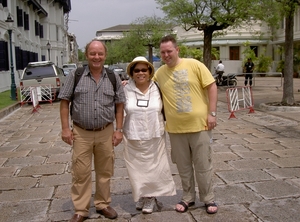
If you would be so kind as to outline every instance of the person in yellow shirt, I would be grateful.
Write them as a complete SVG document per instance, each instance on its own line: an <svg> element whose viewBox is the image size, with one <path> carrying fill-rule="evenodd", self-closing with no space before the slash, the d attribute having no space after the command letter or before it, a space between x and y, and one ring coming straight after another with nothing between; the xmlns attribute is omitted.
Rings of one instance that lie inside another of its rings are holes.
<svg viewBox="0 0 300 222"><path fill-rule="evenodd" d="M217 109L217 88L215 81L210 72L204 64L194 59L179 58L179 49L176 40L171 34L162 38L160 42L160 52L161 58L165 65L161 66L156 72L153 78L159 85L162 93L164 109L166 118L166 130L169 134L171 145L171 156L172 160L177 166L181 179L183 190L183 195L181 200L174 209L178 212L186 212L189 206L195 205L196 195L194 174L198 185L200 201L204 202L207 213L212 214L216 213L218 209L215 199L212 187L212 178L213 174L212 161L212 152L210 144L212 136L212 130L216 127L217 121L216 115Z"/></svg>

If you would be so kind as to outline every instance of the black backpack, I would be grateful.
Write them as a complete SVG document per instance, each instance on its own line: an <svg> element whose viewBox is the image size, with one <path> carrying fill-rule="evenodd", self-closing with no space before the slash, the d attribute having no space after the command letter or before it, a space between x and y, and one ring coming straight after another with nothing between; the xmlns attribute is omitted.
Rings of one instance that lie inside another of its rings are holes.
<svg viewBox="0 0 300 222"><path fill-rule="evenodd" d="M75 77L73 91L70 101L71 105L70 106L70 113L72 116L73 102L75 89L77 85L80 80L85 69L85 67L78 67L75 72ZM107 74L109 79L111 82L113 86L114 90L115 93L116 91L116 77L114 73L114 72L109 69L105 68ZM116 111L116 106L115 108L115 113Z"/></svg>

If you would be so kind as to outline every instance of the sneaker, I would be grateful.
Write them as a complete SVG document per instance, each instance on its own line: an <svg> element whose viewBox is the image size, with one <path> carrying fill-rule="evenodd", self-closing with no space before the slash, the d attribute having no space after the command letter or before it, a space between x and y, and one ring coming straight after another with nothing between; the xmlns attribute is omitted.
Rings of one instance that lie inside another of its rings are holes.
<svg viewBox="0 0 300 222"><path fill-rule="evenodd" d="M149 198L144 198L144 205L142 209L142 213L149 214L151 214L153 211L156 203L156 199L155 197L151 197Z"/></svg>
<svg viewBox="0 0 300 222"><path fill-rule="evenodd" d="M136 204L136 209L138 210L142 210L144 205L144 197L140 197L137 203Z"/></svg>

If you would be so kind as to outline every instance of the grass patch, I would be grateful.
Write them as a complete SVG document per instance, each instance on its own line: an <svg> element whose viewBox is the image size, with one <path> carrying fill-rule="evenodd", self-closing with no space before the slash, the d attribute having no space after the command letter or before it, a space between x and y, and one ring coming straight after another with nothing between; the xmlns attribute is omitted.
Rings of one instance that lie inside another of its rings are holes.
<svg viewBox="0 0 300 222"><path fill-rule="evenodd" d="M0 93L0 110L10 106L11 105L12 105L18 102L19 101L16 101L12 100L10 96L11 96L11 91L9 90L5 91Z"/></svg>

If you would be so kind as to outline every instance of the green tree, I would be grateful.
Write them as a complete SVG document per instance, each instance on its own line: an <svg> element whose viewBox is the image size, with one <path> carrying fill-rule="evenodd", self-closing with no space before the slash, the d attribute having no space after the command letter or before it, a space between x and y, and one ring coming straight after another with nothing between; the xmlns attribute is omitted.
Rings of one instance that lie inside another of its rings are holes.
<svg viewBox="0 0 300 222"><path fill-rule="evenodd" d="M204 46L203 50L204 64L210 69L211 62L212 40L214 32L219 31L219 33L225 30L229 27L235 28L239 27L247 22L249 22L252 14L252 5L256 5L257 0L252 0L251 2L243 0L156 0L160 7L171 20L180 25L187 31L192 29L196 29L203 32L204 36Z"/></svg>
<svg viewBox="0 0 300 222"><path fill-rule="evenodd" d="M129 31L123 33L124 37L117 41L115 41L108 45L109 51L107 60L109 63L124 62L129 62L137 56L149 56L149 61L152 62L153 48L158 48L159 42L163 36L171 31L173 26L171 23L167 23L164 19L156 16L150 17L142 17L137 19L132 23Z"/></svg>
<svg viewBox="0 0 300 222"><path fill-rule="evenodd" d="M276 35L276 30L282 20L284 20L285 24L285 40L283 50L284 48L284 63L280 63L284 66L284 79L283 90L282 105L294 105L295 101L293 91L293 80L294 64L295 60L294 55L294 17L300 4L300 0L264 0L263 3L255 5L257 6L255 12L256 12L255 16L263 21L267 22L268 25L273 28L274 35Z"/></svg>

